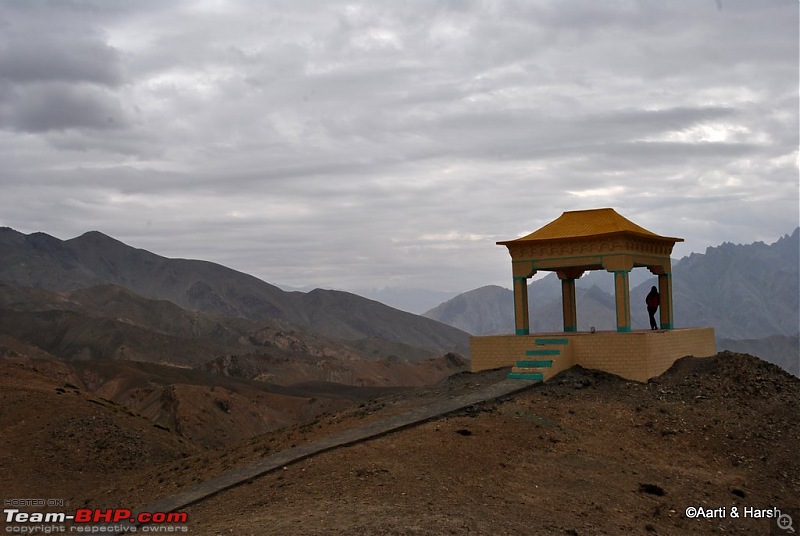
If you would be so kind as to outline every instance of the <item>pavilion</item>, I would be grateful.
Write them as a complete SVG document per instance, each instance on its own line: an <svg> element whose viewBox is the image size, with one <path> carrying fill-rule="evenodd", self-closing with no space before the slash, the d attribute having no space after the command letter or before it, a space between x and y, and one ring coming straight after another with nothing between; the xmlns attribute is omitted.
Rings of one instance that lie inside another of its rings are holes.
<svg viewBox="0 0 800 536"><path fill-rule="evenodd" d="M614 274L616 305L617 332L631 331L629 289L629 272L636 267L645 267L658 277L661 298L660 317L662 330L673 328L672 311L671 265L670 255L675 243L684 239L656 235L625 218L610 208L599 209L564 212L560 217L538 230L524 237L497 243L507 247L512 258L516 329L516 334L529 334L529 324L527 280L539 271L555 271L562 282L562 298L565 332L577 331L575 282L585 271L604 269Z"/></svg>
<svg viewBox="0 0 800 536"><path fill-rule="evenodd" d="M577 364L610 372L633 379L644 380L662 373L677 359L686 355L707 356L716 354L713 328L674 329L673 312L671 254L675 243L684 239L658 235L634 223L610 208L569 211L543 227L523 237L496 243L507 247L512 260L515 324L515 336L472 337L472 371L505 366L515 366L510 376L528 379L545 379L556 372ZM582 334L578 332L575 281L588 270L605 270L614 274L616 310L616 332ZM561 281L563 320L563 332L558 334L540 334L530 339L527 280L540 271L556 272ZM635 268L645 268L658 277L658 286L661 299L659 331L631 331L629 272ZM544 356L551 359L529 359ZM593 335L590 340L581 335Z"/></svg>

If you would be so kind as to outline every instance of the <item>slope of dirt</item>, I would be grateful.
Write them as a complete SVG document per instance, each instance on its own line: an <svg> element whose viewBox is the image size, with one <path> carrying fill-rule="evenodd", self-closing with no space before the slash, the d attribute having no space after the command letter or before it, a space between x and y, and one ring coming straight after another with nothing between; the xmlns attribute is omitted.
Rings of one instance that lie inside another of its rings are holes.
<svg viewBox="0 0 800 536"><path fill-rule="evenodd" d="M22 377L41 377L50 391L70 384L84 396L145 419L160 429L174 432L178 437L199 448L208 449L231 446L257 435L313 420L321 414L341 411L374 398L411 389L384 381L379 385L349 385L319 381L310 381L289 385L281 385L214 374L195 369L140 362L108 360L64 362L8 336L0 336L0 364L6 366L8 391L24 388L25 382L15 376L14 371ZM455 371L463 370L467 362L458 356L450 355L415 363L351 362L352 370L367 367L358 374L371 370L381 373L380 379L407 380L410 384L431 383ZM46 413L40 417L43 428L58 419L58 415Z"/></svg>
<svg viewBox="0 0 800 536"><path fill-rule="evenodd" d="M340 432L421 407L445 398L452 398L481 388L506 378L507 369L472 374L468 372L458 373L432 386L401 390L392 394L361 402L341 411L326 412L308 421L271 433L252 438L237 445L222 448L177 461L167 466L155 467L145 473L131 475L107 484L86 497L87 504L99 507L111 507L107 498L121 497L130 504L142 505L181 491L202 481L218 476L226 471L266 456ZM141 481L160 482L159 486L141 486Z"/></svg>
<svg viewBox="0 0 800 536"><path fill-rule="evenodd" d="M139 473L149 467L184 458L198 452L197 448L177 435L153 425L149 420L135 415L125 408L86 393L66 366L56 361L40 361L42 368L0 359L0 471L5 498L40 497L67 499L74 507L80 507L88 491L108 481Z"/></svg>
<svg viewBox="0 0 800 536"><path fill-rule="evenodd" d="M192 534L382 534L768 534L770 521L730 517L733 507L800 509L800 423L800 380L757 358L727 352L707 359L685 358L661 377L644 384L577 367L521 394L353 446L324 453L219 494L187 509ZM184 452L148 455L153 459L173 459L128 471L124 465L108 480L98 478L108 467L102 459L81 461L81 467L97 485L62 491L78 503L101 507L140 507L246 462L328 434L500 380L506 370L458 374L434 386L372 400L341 412L324 414L311 421L248 440L234 447L183 457ZM21 438L4 422L2 456L19 456L33 440ZM726 508L727 516L708 519L688 519L683 512L689 507ZM40 478L34 490L41 494L51 489ZM29 464L49 462L42 456L28 456ZM120 461L131 454L118 444ZM7 488L15 493L24 482L17 481ZM18 439L8 443L8 430ZM80 455L71 451L73 465ZM87 443L83 437L75 448Z"/></svg>
<svg viewBox="0 0 800 536"><path fill-rule="evenodd" d="M752 356L724 353L712 358L685 358L659 379L643 384L576 367L521 395L357 445L325 453L220 494L188 508L190 530L198 534L566 534L767 534L770 520L737 518L687 519L686 507L723 508L800 509L800 427L796 418L800 405L800 380ZM340 429L407 409L429 397L447 397L503 376L503 370L479 374L460 374L433 388L373 401L359 408L248 441L240 447L143 475L145 482L169 478L161 488L139 486L129 477L126 486L103 488L89 502L94 505L145 504L216 474L224 469Z"/></svg>
<svg viewBox="0 0 800 536"><path fill-rule="evenodd" d="M688 506L719 507L800 508L800 429L796 417L800 408L800 381L753 357L724 354L712 359L684 359L655 383L641 384L577 368L527 393L471 414L454 416L359 445L326 453L189 508L189 520L203 534L234 532L238 534L651 534L767 533L769 521L748 519L687 519L683 513Z"/></svg>

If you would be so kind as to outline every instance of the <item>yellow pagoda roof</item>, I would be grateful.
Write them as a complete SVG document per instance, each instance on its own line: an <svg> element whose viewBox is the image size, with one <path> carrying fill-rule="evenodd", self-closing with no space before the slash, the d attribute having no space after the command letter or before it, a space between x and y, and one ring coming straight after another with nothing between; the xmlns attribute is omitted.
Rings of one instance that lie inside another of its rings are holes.
<svg viewBox="0 0 800 536"><path fill-rule="evenodd" d="M568 211L563 213L560 217L541 228L523 237L512 240L497 242L500 246L523 242L559 240L577 238L601 237L610 235L627 234L661 241L682 242L682 238L667 237L658 235L634 223L621 215L611 208L601 208L588 210Z"/></svg>

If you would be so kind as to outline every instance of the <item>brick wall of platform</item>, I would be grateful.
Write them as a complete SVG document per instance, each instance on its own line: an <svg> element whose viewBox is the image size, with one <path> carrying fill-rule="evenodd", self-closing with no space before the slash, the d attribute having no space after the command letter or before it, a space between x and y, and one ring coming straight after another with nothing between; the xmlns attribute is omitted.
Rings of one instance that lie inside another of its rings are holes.
<svg viewBox="0 0 800 536"><path fill-rule="evenodd" d="M624 333L612 332L582 333L557 333L526 335L508 335L473 337L471 341L471 368L473 372L503 367L513 367L518 361L526 358L526 351L536 348L536 340L551 338L567 339L563 354L554 360L552 374L577 364L587 368L601 370L633 380L644 381L663 373L678 359L686 356L705 357L716 355L716 344L713 328L686 328L662 331L639 331Z"/></svg>

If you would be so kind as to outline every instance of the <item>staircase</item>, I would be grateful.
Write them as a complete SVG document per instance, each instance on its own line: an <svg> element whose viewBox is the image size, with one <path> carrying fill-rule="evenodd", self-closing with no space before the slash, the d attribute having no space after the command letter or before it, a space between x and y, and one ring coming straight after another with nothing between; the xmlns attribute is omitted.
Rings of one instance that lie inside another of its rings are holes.
<svg viewBox="0 0 800 536"><path fill-rule="evenodd" d="M570 357L566 355L569 343L569 339L551 338L534 338L536 349L525 350L525 359L518 360L506 378L511 379L518 379L543 381L554 374L554 368L558 371L566 367L561 366L555 368L553 363Z"/></svg>

